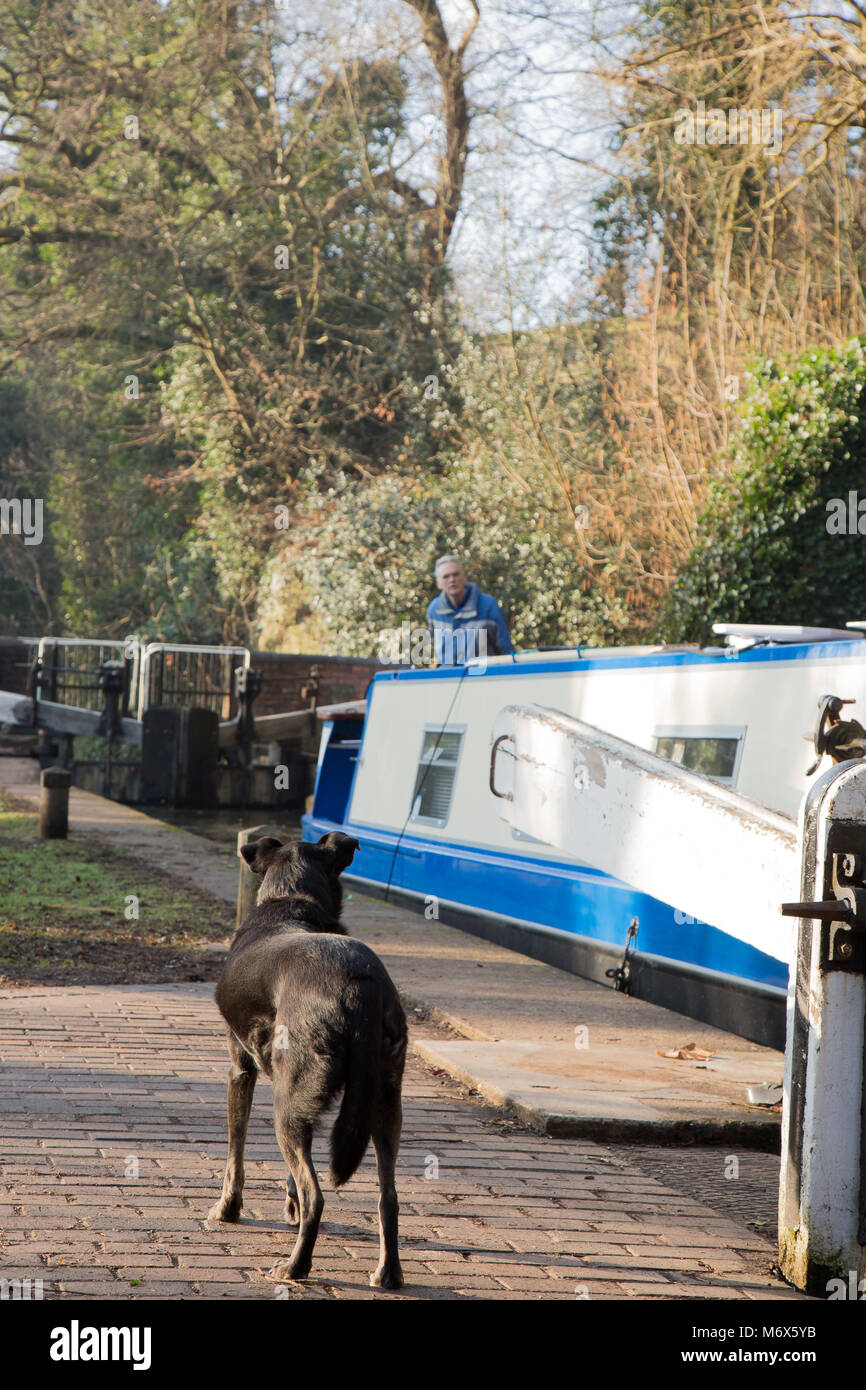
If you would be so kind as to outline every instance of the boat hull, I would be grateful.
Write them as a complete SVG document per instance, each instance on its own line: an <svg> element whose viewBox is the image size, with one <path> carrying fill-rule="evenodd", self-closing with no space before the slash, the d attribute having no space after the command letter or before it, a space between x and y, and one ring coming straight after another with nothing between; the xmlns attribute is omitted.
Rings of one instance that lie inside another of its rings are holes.
<svg viewBox="0 0 866 1390"><path fill-rule="evenodd" d="M400 836L349 821L340 824L308 813L302 818L303 838L312 842L336 828L357 838L361 847L343 881L352 889L409 907L427 920L437 920L583 977L611 985L609 973L622 965L631 921L638 918L638 933L628 966L628 993L773 1048L784 1047L787 970L786 964L589 867L479 850L418 837Z"/></svg>
<svg viewBox="0 0 866 1390"><path fill-rule="evenodd" d="M303 818L303 834L312 841L335 828L355 836L362 845L348 881L360 890L404 903L423 914L609 986L617 980L633 918L639 925L627 980L632 994L775 1048L783 1046L790 924L779 915L778 929L751 931L749 883L767 889L754 863L747 874L733 846L721 851L711 835L693 849L712 887L740 874L744 919L728 911L724 931L653 897L658 876L647 875L643 892L617 879L617 855L593 858L588 822L585 836L577 800L555 822L567 838L557 840L545 818L518 817L517 786L510 816L508 758L496 755L500 715L512 707L535 707L597 729L647 754L676 763L793 822L810 781L804 737L828 691L854 701L866 700L866 642L835 640L735 650L521 654L459 669L389 671L377 674L368 692L364 724L337 719L324 726L312 811ZM635 799L631 822L613 797L606 825L614 845L630 845L628 828L656 824ZM681 886L673 873L671 895Z"/></svg>

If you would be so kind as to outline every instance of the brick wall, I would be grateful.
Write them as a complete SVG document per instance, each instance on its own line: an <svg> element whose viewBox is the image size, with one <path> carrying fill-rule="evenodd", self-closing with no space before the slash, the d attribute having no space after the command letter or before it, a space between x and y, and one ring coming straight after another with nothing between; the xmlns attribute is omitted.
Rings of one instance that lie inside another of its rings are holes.
<svg viewBox="0 0 866 1390"><path fill-rule="evenodd" d="M377 671L383 669L379 661L361 658L253 652L251 656L251 669L263 675L262 690L254 705L255 714L261 716L305 707L308 703L301 693L303 687L308 684L312 667L316 666L319 672L317 706L363 698L370 682Z"/></svg>

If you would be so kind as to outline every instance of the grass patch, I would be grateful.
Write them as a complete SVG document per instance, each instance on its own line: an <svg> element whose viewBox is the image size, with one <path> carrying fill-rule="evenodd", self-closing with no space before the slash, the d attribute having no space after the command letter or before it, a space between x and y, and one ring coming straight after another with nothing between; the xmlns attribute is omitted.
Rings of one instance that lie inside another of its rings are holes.
<svg viewBox="0 0 866 1390"><path fill-rule="evenodd" d="M217 979L225 954L213 948L227 943L234 929L234 911L228 904L95 840L40 841L37 815L11 808L0 796L0 988L38 984L135 984Z"/></svg>

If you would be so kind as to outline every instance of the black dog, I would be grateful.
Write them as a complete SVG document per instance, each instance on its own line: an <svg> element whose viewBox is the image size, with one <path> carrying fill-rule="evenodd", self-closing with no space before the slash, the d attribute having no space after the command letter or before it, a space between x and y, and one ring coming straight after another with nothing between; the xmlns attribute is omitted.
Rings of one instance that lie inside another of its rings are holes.
<svg viewBox="0 0 866 1390"><path fill-rule="evenodd" d="M221 1199L209 1213L211 1219L237 1222L242 1205L244 1143L257 1072L261 1070L273 1080L275 1132L289 1168L285 1213L288 1224L301 1224L291 1257L276 1264L267 1276L277 1280L302 1279L308 1275L324 1202L311 1158L312 1135L317 1119L341 1090L344 1096L331 1135L331 1177L335 1187L346 1183L357 1169L372 1137L379 1176L380 1261L369 1283L389 1290L403 1286L397 1246L398 1205L394 1177L401 1127L401 1084L407 1038L406 1019L395 987L379 958L363 943L349 938L339 921L342 897L339 875L351 863L360 842L336 831L311 844L266 837L241 849L249 868L263 877L255 908L235 933L215 998L228 1027L228 1044L233 1066L228 1087L229 1147Z"/></svg>

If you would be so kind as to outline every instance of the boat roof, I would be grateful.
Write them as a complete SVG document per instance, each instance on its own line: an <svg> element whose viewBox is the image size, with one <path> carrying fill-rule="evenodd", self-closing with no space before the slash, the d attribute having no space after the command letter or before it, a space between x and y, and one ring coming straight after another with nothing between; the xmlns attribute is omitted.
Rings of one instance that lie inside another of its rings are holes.
<svg viewBox="0 0 866 1390"><path fill-rule="evenodd" d="M394 666L376 673L373 680L452 679L465 677L518 676L571 669L576 670L628 668L634 670L651 667L727 663L732 659L748 662L807 660L811 657L862 660L866 651L863 641L866 631L857 630L759 624L714 624L714 631L726 638L726 646L701 647L696 644L652 644L602 647L584 646L527 649L510 654L472 659L464 665L435 667L417 666Z"/></svg>
<svg viewBox="0 0 866 1390"><path fill-rule="evenodd" d="M844 640L863 636L863 632L850 630L866 628L866 623L848 623L844 629L807 626L727 623L713 623L713 633L728 637L730 645L738 645L742 642L769 642L781 644L797 644Z"/></svg>

